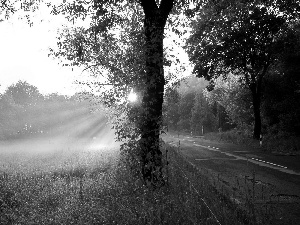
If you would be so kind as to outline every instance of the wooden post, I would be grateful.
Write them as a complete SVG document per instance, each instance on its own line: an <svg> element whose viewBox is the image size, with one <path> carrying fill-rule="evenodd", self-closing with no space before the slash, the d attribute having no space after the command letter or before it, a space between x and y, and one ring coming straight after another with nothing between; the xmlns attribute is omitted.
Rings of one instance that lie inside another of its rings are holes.
<svg viewBox="0 0 300 225"><path fill-rule="evenodd" d="M166 147L166 158L167 172L166 170L167 174L167 185L169 180L168 178L169 176L169 171L168 164L169 166L168 155L168 150Z"/></svg>
<svg viewBox="0 0 300 225"><path fill-rule="evenodd" d="M255 171L253 171L253 202L254 204L255 196L255 181L256 183L255 176Z"/></svg>
<svg viewBox="0 0 300 225"><path fill-rule="evenodd" d="M82 177L80 177L80 184L79 197L80 201L84 200L83 199L83 186Z"/></svg>
<svg viewBox="0 0 300 225"><path fill-rule="evenodd" d="M262 139L263 137L261 133L260 136L260 140L259 138L260 143L260 147L262 147Z"/></svg>

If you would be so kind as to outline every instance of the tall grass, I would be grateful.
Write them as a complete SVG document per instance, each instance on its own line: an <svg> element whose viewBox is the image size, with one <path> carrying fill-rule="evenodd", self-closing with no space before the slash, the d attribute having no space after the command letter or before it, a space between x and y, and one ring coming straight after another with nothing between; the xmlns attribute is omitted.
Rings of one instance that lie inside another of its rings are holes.
<svg viewBox="0 0 300 225"><path fill-rule="evenodd" d="M165 162L164 173L167 183L163 188L156 190L146 187L140 179L134 177L126 166L121 162L103 164L90 168L79 166L72 169L63 169L47 173L33 174L0 173L0 224L144 224L229 224L257 224L258 220L254 216L232 201L229 194L212 184L210 174L201 173L178 153L175 148L163 145L163 150Z"/></svg>
<svg viewBox="0 0 300 225"><path fill-rule="evenodd" d="M287 154L300 154L300 137L287 133L280 133L276 134L270 134L266 135L263 139L263 147L265 151Z"/></svg>
<svg viewBox="0 0 300 225"><path fill-rule="evenodd" d="M216 132L206 133L204 136L204 138L217 141L226 142L230 143L247 145L257 147L259 146L259 142L257 140L253 140L250 133L246 131L241 131L236 129L232 129L234 130L231 130L223 132Z"/></svg>
<svg viewBox="0 0 300 225"><path fill-rule="evenodd" d="M262 145L261 147L262 151L271 152L281 153L286 154L300 154L300 137L287 133L279 133L275 134L269 133L262 136ZM242 131L234 129L229 131L219 133L215 132L205 134L203 138L216 141L226 142L229 143L240 144L256 148L260 146L259 141L252 138L251 134L247 131Z"/></svg>

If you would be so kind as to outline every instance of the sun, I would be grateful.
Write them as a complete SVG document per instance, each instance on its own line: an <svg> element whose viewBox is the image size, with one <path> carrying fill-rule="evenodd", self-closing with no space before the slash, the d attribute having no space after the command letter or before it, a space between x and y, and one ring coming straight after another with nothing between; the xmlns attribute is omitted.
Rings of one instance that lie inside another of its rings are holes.
<svg viewBox="0 0 300 225"><path fill-rule="evenodd" d="M136 102L138 98L137 94L134 92L133 91L132 89L128 96L128 101L132 102Z"/></svg>

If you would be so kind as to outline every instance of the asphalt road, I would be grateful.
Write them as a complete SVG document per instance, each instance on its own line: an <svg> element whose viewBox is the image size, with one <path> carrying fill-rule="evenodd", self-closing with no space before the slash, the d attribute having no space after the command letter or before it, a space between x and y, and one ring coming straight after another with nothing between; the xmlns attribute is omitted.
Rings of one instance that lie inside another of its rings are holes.
<svg viewBox="0 0 300 225"><path fill-rule="evenodd" d="M300 155L290 156L276 155L269 153L264 153L260 148L250 148L232 144L222 143L206 140L202 137L193 137L186 135L180 135L173 133L169 133L163 136L164 141L174 147L191 163L201 170L208 171L207 176L213 177L212 182L221 189L227 189L229 194L236 202L240 202L246 199L247 197L252 199L254 193L255 204L270 204L276 202L281 208L282 215L277 215L280 219L288 221L290 216L300 222Z"/></svg>
<svg viewBox="0 0 300 225"><path fill-rule="evenodd" d="M0 172L15 173L32 173L49 172L60 169L69 169L77 167L89 167L106 161L118 154L119 144L115 142L115 137L114 132L103 115L89 114L77 119L53 128L48 132L42 134L29 136L25 138L15 139L17 140L0 141Z"/></svg>

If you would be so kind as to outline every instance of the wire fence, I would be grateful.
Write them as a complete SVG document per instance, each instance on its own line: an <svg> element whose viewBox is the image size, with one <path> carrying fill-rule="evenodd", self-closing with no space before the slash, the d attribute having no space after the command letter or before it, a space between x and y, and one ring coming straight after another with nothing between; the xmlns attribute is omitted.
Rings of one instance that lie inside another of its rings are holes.
<svg viewBox="0 0 300 225"><path fill-rule="evenodd" d="M228 218L223 219L228 210L224 208L229 206L235 215L233 215L239 217L236 222L241 221L247 224L254 224L259 223L272 224L272 221L284 214L286 209L284 204L289 203L292 205L296 205L298 209L300 205L300 198L297 196L289 196L279 193L275 185L258 179L256 172L253 169L250 174L244 174L225 176L205 168L197 166L185 157L181 152L180 140L178 143L173 143L173 148L167 146L165 151L168 169L177 171L176 177L180 175L188 184L189 189L194 192L194 195L197 195L209 212L214 221L214 224L227 224ZM211 198L215 198L217 196L211 196L217 193L223 199L218 203L211 201ZM203 181L199 183L199 179Z"/></svg>
<svg viewBox="0 0 300 225"><path fill-rule="evenodd" d="M174 166L176 166L178 170L179 169L183 176L189 184L190 190L192 189L198 196L202 202L203 202L205 206L209 211L211 214L213 218L216 222L217 224L221 225L220 221L217 218L217 217L213 211L209 206L205 200L197 189L193 183L188 177L187 175L181 167L174 161L173 160Z"/></svg>

